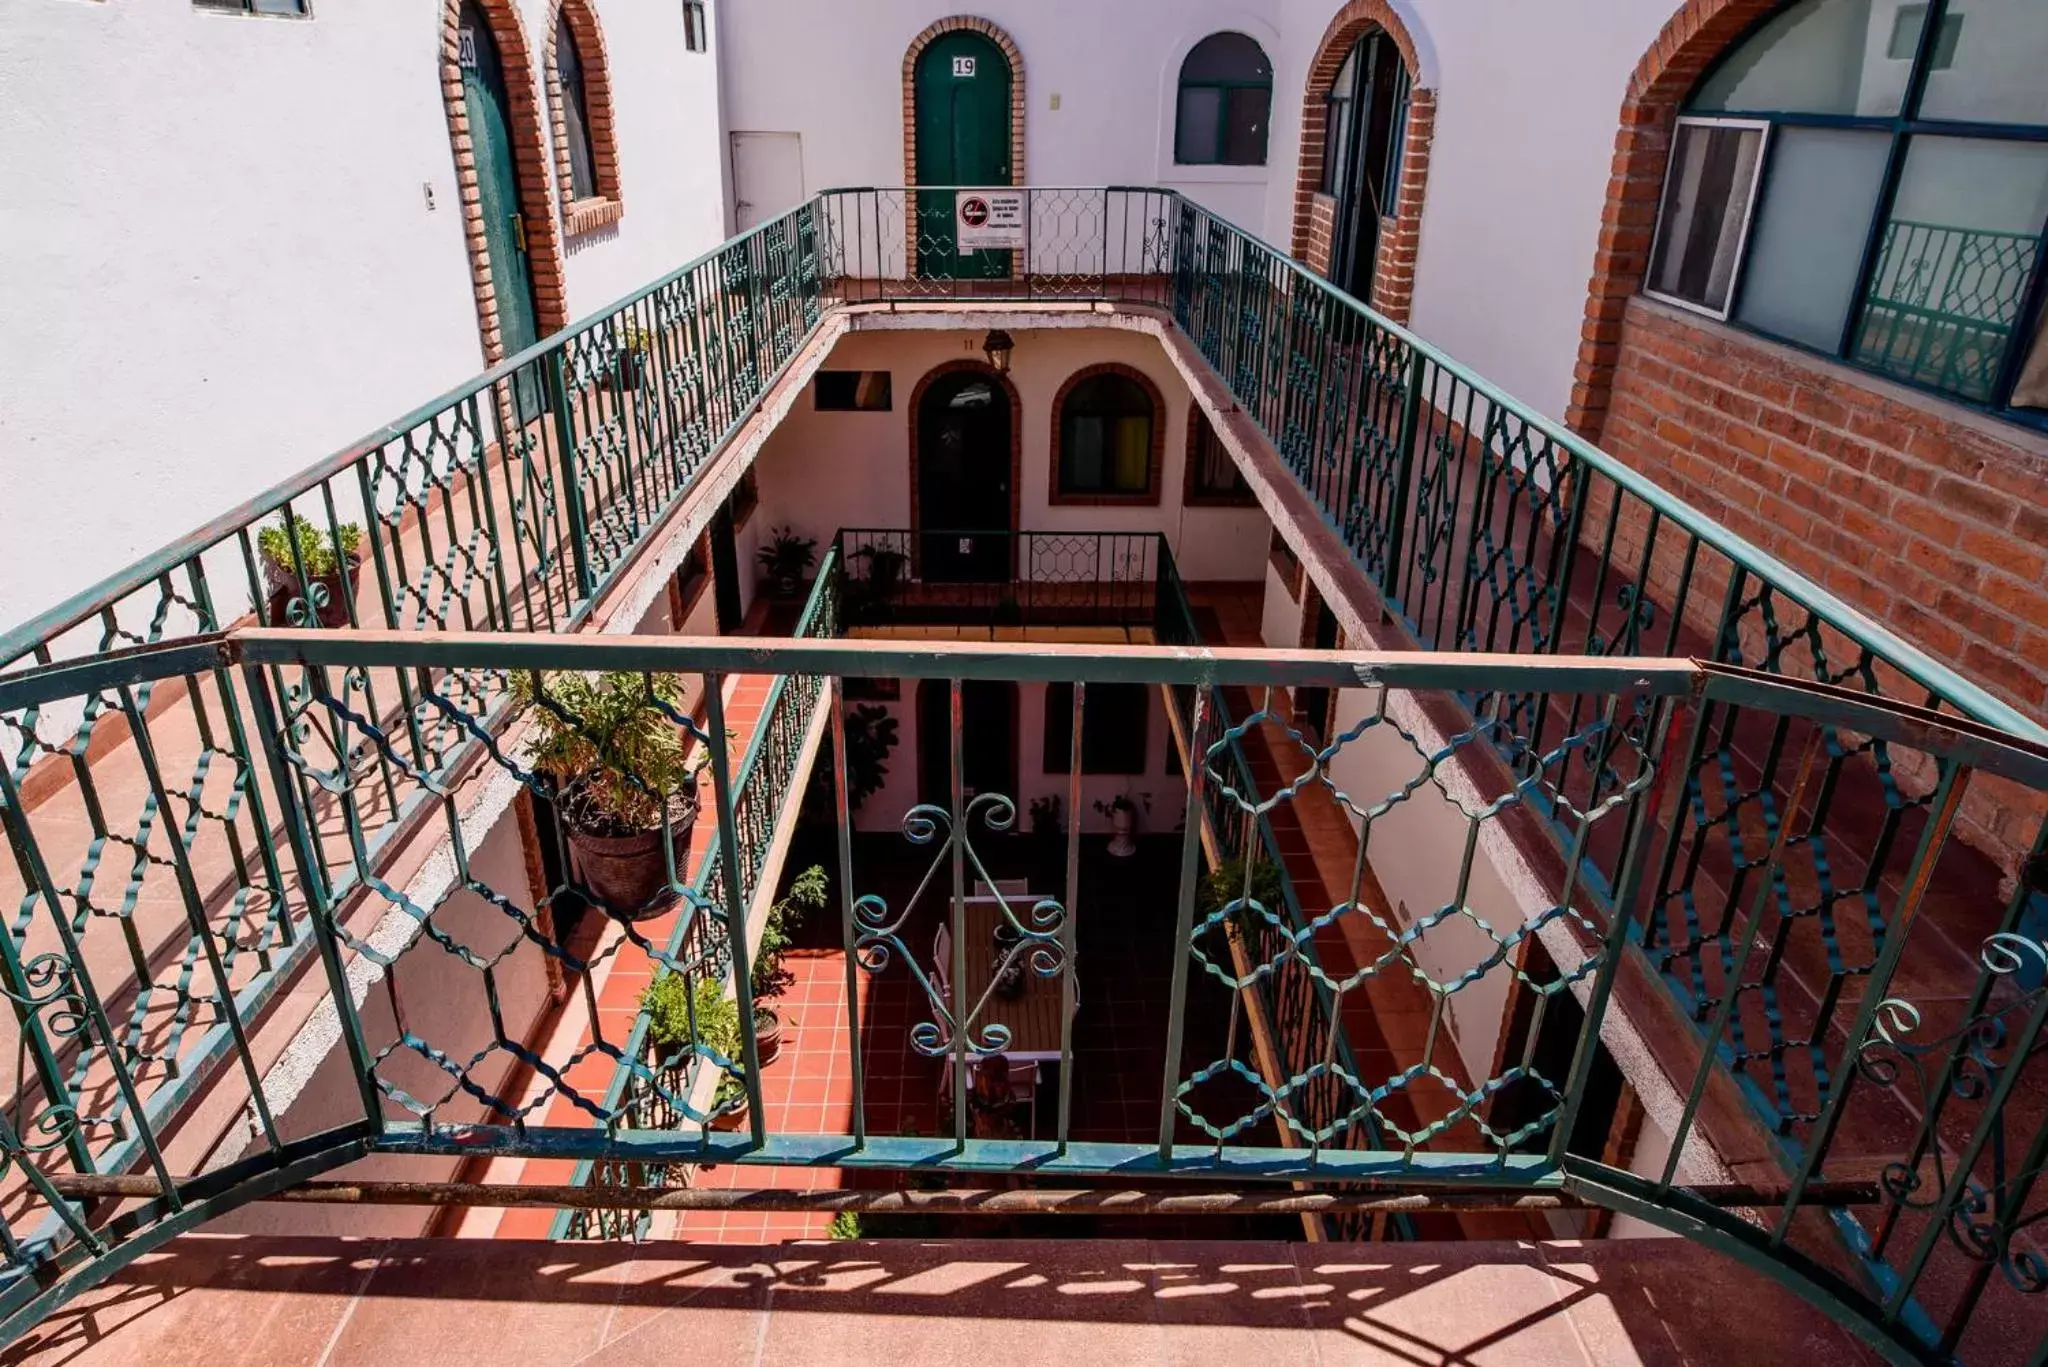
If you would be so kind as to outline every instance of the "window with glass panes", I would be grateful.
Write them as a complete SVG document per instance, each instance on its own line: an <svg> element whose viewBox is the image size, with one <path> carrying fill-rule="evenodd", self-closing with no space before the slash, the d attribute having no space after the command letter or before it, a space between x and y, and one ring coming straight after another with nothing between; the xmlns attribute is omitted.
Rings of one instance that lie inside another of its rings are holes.
<svg viewBox="0 0 2048 1367"><path fill-rule="evenodd" d="M2042 425L2048 416L2048 346L2042 330L2042 259L2048 212L2048 4L2043 0L1801 0L1770 15L1707 70L1678 118L1646 282L1646 293L1915 386Z"/></svg>
<svg viewBox="0 0 2048 1367"><path fill-rule="evenodd" d="M582 55L566 13L557 18L556 63L561 92L561 105L557 113L562 120L568 146L572 200L592 199L597 192L589 133L590 121Z"/></svg>
<svg viewBox="0 0 2048 1367"><path fill-rule="evenodd" d="M1224 447L1213 426L1199 407L1191 407L1189 425L1188 465L1183 498L1190 505L1246 506L1255 503L1255 499L1238 466Z"/></svg>
<svg viewBox="0 0 2048 1367"><path fill-rule="evenodd" d="M228 12L294 17L309 17L308 0L192 0L194 7L209 10Z"/></svg>
<svg viewBox="0 0 2048 1367"><path fill-rule="evenodd" d="M1221 32L1206 37L1188 53L1179 71L1174 158L1177 164L1265 165L1272 85L1271 63L1255 40L1239 32Z"/></svg>
<svg viewBox="0 0 2048 1367"><path fill-rule="evenodd" d="M1141 500L1157 496L1152 486L1154 429L1159 417L1147 388L1129 375L1107 370L1078 381L1067 393L1059 411L1058 491L1060 495Z"/></svg>

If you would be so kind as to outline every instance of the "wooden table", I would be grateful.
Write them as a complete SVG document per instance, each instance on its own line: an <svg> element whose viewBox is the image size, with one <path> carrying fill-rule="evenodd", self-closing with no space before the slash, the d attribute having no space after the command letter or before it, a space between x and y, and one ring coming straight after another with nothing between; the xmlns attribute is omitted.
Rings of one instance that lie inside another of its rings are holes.
<svg viewBox="0 0 2048 1367"><path fill-rule="evenodd" d="M1012 1041L1002 1054L1015 1061L1058 1061L1061 1056L1062 986L1065 972L1047 978L1031 971L1029 949L1020 958L1024 979L1024 991L1012 1000L992 995L970 1033L970 1039L980 1038L988 1022L999 1022L1009 1028ZM963 918L966 1004L970 1011L988 990L994 969L993 933L1003 918L1001 904L995 897L970 897L963 902ZM1026 893L1007 897L1014 916L1028 925L1029 908L1038 900Z"/></svg>

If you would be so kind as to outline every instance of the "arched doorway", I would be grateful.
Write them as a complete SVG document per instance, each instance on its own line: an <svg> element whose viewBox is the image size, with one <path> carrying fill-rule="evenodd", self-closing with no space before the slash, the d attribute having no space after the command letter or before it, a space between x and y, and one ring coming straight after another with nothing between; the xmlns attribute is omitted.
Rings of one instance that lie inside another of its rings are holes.
<svg viewBox="0 0 2048 1367"><path fill-rule="evenodd" d="M1017 724L1019 701L1018 685L1010 681L966 680L962 686L961 744L964 797L993 792L1016 798L1018 776ZM950 806L952 726L949 679L927 679L918 684L917 699L919 801L944 808Z"/></svg>
<svg viewBox="0 0 2048 1367"><path fill-rule="evenodd" d="M1004 48L986 33L961 27L932 36L912 58L913 147L911 183L922 186L957 187L1000 186L1013 184L1014 102L1018 77ZM951 188L918 192L912 238L919 273L946 278L1003 278L1011 273L1011 252L1004 250L959 251L953 238L954 196Z"/></svg>
<svg viewBox="0 0 2048 1367"><path fill-rule="evenodd" d="M444 70L460 82L443 81L486 363L492 365L528 347L567 321L550 191L538 169L542 164L539 119L528 47L507 0L449 0L454 19L444 51ZM528 420L541 410L539 378L529 367L513 385L519 420Z"/></svg>
<svg viewBox="0 0 2048 1367"><path fill-rule="evenodd" d="M920 384L913 408L913 518L918 554L917 574L927 582L1000 582L1010 577L1015 509L1016 395L998 373L977 363L963 362L930 374Z"/></svg>
<svg viewBox="0 0 2048 1367"><path fill-rule="evenodd" d="M1355 41L1324 98L1325 133L1321 191L1331 199L1334 211L1326 277L1358 299L1371 301L1379 262L1382 221L1396 214L1403 128L1407 118L1409 75L1394 41L1385 31L1374 26Z"/></svg>

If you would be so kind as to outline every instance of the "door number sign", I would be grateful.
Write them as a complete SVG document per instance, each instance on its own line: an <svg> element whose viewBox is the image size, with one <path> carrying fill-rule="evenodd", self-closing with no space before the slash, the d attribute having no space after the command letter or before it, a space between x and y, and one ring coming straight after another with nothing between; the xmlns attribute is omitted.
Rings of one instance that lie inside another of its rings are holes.
<svg viewBox="0 0 2048 1367"><path fill-rule="evenodd" d="M987 249L1019 249L1025 246L1025 215L1024 192L1016 189L977 189L956 191L955 232L958 251L965 252Z"/></svg>
<svg viewBox="0 0 2048 1367"><path fill-rule="evenodd" d="M951 58L951 71L954 78L973 78L976 74L976 57L971 55L957 55Z"/></svg>

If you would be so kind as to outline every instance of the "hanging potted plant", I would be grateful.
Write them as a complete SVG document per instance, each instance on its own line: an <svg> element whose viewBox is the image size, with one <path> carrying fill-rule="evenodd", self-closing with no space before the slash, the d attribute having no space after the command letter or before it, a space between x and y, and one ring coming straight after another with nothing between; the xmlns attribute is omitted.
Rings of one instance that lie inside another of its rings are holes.
<svg viewBox="0 0 2048 1367"><path fill-rule="evenodd" d="M737 1064L742 1055L742 1040L735 1003L726 997L720 980L705 978L691 986L681 974L665 973L644 989L639 1003L648 1020L647 1039L657 1068L687 1048L695 1057L709 1062L712 1053ZM746 1121L749 1099L742 1081L720 1067L708 1125L719 1130L736 1129Z"/></svg>
<svg viewBox="0 0 2048 1367"><path fill-rule="evenodd" d="M650 333L637 322L627 321L616 333L620 348L616 356L613 380L615 391L621 393L639 390L645 375L647 354L651 341Z"/></svg>
<svg viewBox="0 0 2048 1367"><path fill-rule="evenodd" d="M774 529L768 541L760 547L757 557L774 593L786 600L800 595L805 575L815 562L816 539L797 536L787 525Z"/></svg>
<svg viewBox="0 0 2048 1367"><path fill-rule="evenodd" d="M529 710L533 723L529 762L553 784L552 798L581 876L581 888L606 914L628 923L663 914L678 894L669 872L682 879L688 843L699 810L698 777L710 757L706 747L689 754L682 730L663 709L680 710L680 678L627 671L596 675L552 671L541 680L547 703L536 698L531 672L515 675L515 695Z"/></svg>
<svg viewBox="0 0 2048 1367"><path fill-rule="evenodd" d="M824 868L815 864L793 878L785 895L770 906L750 970L758 1062L765 1067L780 1055L784 1026L778 1010L769 1003L779 998L792 979L783 962L793 934L806 915L825 906L828 885Z"/></svg>
<svg viewBox="0 0 2048 1367"><path fill-rule="evenodd" d="M315 619L322 628L341 628L350 625L348 592L359 582L361 527L353 522L338 525L331 536L307 520L286 509L279 524L260 528L257 539L264 584L263 620L266 625L276 627L309 625L302 612L295 619L291 605L307 600L309 584ZM342 559L336 559L335 546L338 541ZM299 576L303 566L305 581Z"/></svg>

